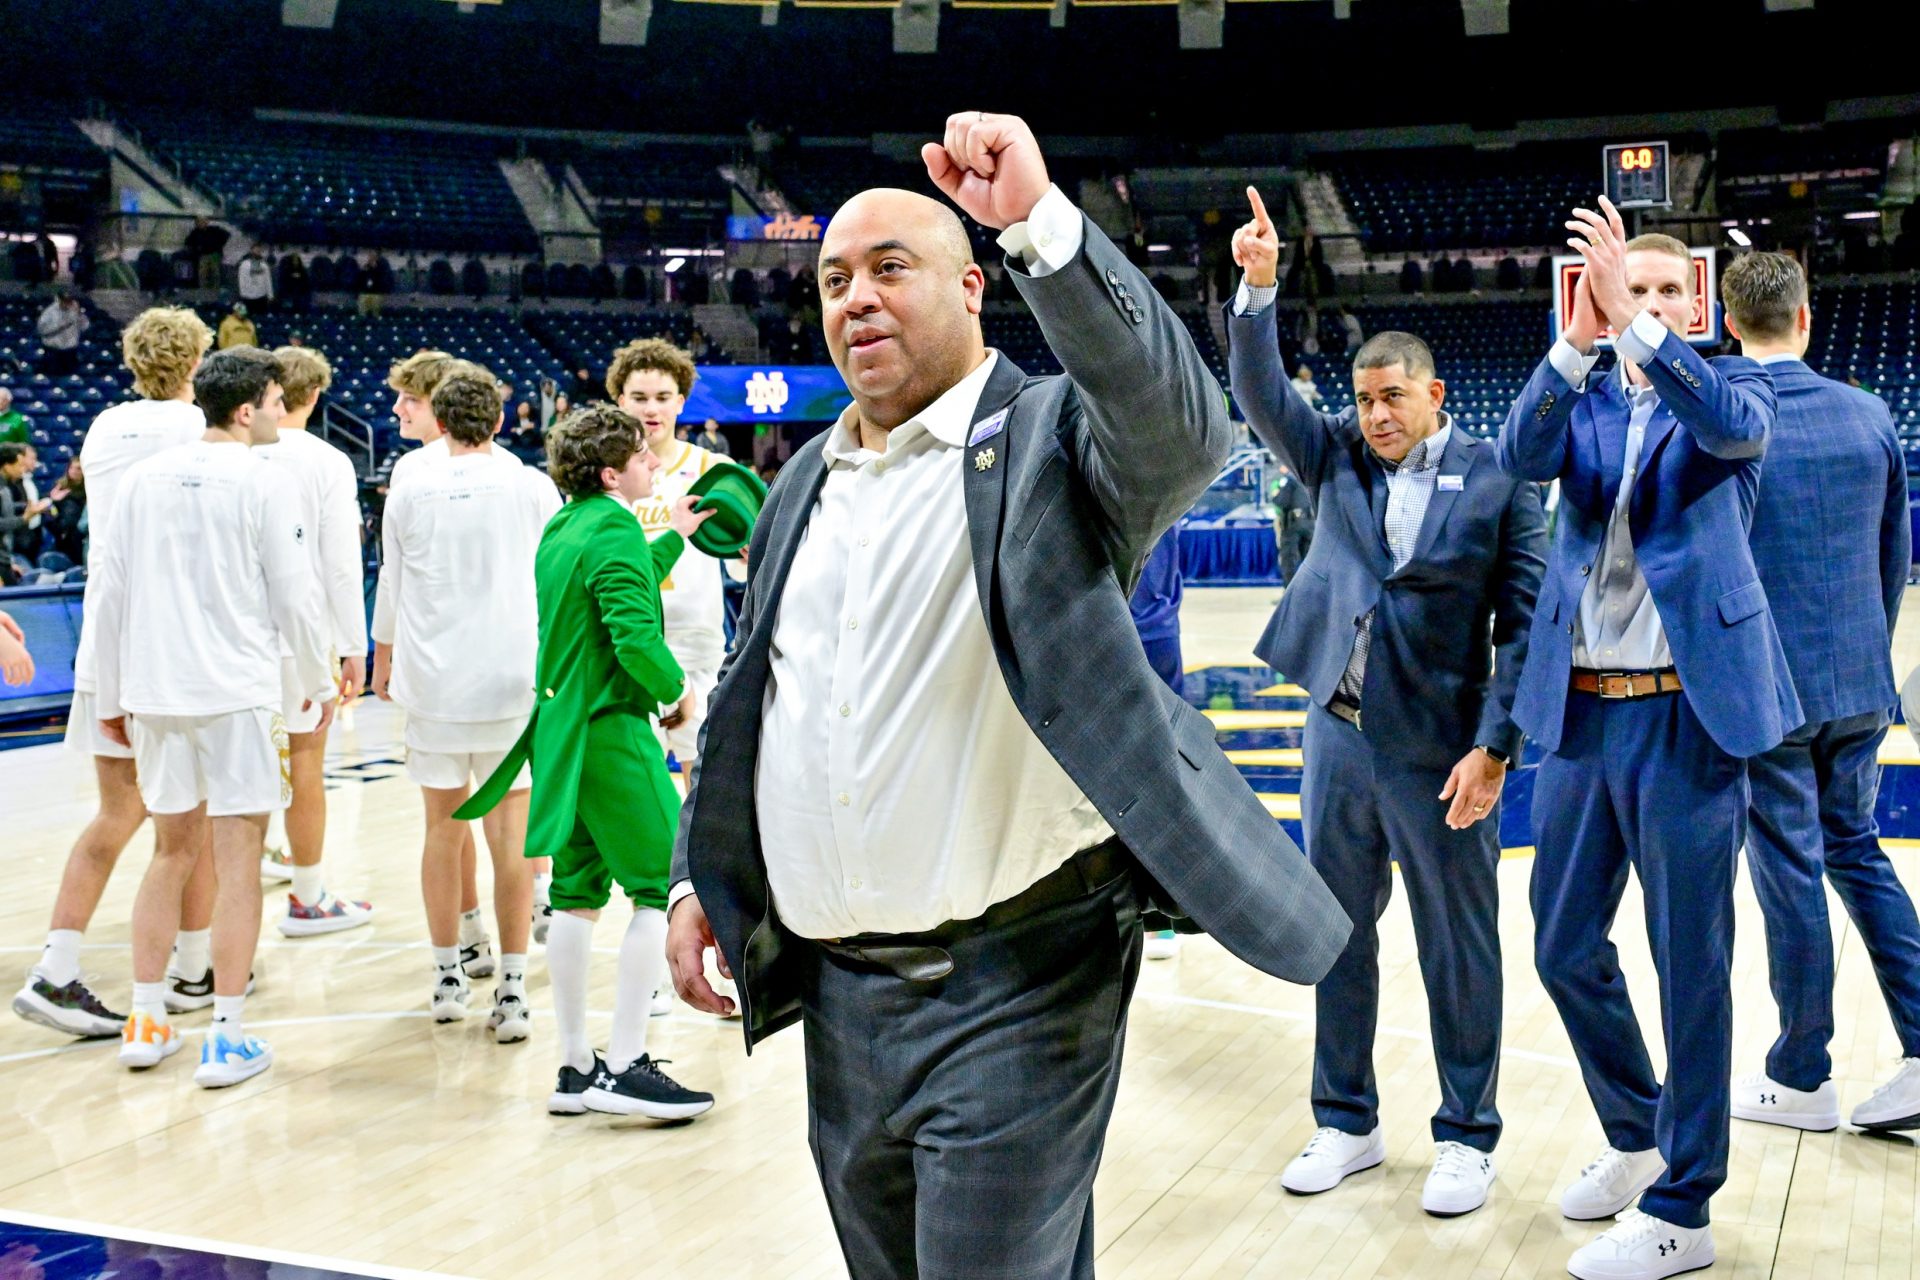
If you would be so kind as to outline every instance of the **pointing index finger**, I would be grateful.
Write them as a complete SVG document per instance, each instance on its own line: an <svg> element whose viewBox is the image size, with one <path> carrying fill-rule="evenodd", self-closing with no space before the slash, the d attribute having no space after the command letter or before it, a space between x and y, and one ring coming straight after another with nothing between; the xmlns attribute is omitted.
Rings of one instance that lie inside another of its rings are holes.
<svg viewBox="0 0 1920 1280"><path fill-rule="evenodd" d="M1250 185L1245 189L1253 211L1257 228L1262 234L1273 231L1273 226L1262 198L1254 186Z"/></svg>

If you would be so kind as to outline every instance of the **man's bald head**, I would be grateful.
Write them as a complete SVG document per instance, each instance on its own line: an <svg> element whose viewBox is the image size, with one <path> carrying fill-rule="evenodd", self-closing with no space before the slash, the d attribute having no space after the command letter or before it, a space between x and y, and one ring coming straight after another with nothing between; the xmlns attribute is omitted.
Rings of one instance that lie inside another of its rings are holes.
<svg viewBox="0 0 1920 1280"><path fill-rule="evenodd" d="M834 214L822 245L822 265L829 255L847 247L835 244L835 226L878 226L892 229L892 237L906 241L909 237L924 258L943 252L957 270L973 261L972 245L960 218L949 205L917 192L894 188L872 188L854 195Z"/></svg>
<svg viewBox="0 0 1920 1280"><path fill-rule="evenodd" d="M899 189L874 189L860 193L841 206L829 224L821 247L819 276L823 328L830 353L861 409L863 427L884 431L907 420L964 377L985 358L980 315L986 282L960 219L947 205L921 194Z"/></svg>

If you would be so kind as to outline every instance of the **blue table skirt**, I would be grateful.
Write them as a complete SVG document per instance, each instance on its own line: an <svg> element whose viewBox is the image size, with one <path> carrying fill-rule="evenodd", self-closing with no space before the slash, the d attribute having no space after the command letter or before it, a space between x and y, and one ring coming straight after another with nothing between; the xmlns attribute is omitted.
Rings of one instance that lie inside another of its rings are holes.
<svg viewBox="0 0 1920 1280"><path fill-rule="evenodd" d="M1191 519L1182 523L1179 542L1182 572L1185 582L1215 585L1253 585L1274 584L1279 582L1275 538L1270 522L1224 522L1217 520Z"/></svg>

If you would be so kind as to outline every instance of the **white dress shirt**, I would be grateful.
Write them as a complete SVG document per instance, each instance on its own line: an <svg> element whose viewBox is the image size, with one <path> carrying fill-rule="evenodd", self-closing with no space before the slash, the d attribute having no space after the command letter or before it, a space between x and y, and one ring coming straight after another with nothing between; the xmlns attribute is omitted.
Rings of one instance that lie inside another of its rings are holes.
<svg viewBox="0 0 1920 1280"><path fill-rule="evenodd" d="M1660 401L1656 389L1633 384L1623 363L1617 372L1631 409L1624 451L1622 477L1597 562L1580 599L1572 664L1576 668L1635 671L1654 670L1674 665L1659 612L1638 562L1630 527L1631 499L1638 480L1646 429ZM1670 331L1649 313L1643 310L1615 341L1620 358L1645 368ZM1573 390L1581 391L1598 355L1582 355L1563 338L1550 350L1549 361Z"/></svg>
<svg viewBox="0 0 1920 1280"><path fill-rule="evenodd" d="M1388 494L1384 530L1395 573L1404 568L1413 555L1424 519L1432 498L1451 431L1451 415L1441 412L1439 428L1418 443L1397 464L1375 455L1385 472ZM1370 653L1370 639L1374 610L1369 609L1358 628L1348 664L1335 691L1347 702L1361 706L1365 667Z"/></svg>
<svg viewBox="0 0 1920 1280"><path fill-rule="evenodd" d="M828 473L795 555L773 626L754 799L770 887L781 921L801 936L825 938L919 931L973 916L1021 892L1082 850L1110 837L1113 830L1025 723L1000 672L976 585L964 494L965 446L982 391L999 357L991 352L983 363L914 418L889 432L883 453L860 447L857 405L844 412L824 443ZM999 241L1037 276L1058 270L1081 251L1080 212L1055 188Z"/></svg>

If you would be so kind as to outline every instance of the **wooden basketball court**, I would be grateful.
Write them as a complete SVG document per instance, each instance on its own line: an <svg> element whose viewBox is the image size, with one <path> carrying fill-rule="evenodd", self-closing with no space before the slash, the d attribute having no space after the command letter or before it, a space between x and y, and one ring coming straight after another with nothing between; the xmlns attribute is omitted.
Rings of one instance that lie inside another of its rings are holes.
<svg viewBox="0 0 1920 1280"><path fill-rule="evenodd" d="M418 888L419 794L401 775L397 713L368 699L343 716L330 750L330 883L376 904L373 927L294 943L265 930L248 1025L273 1042L278 1062L264 1077L224 1092L196 1089L189 1054L137 1076L118 1067L112 1042L75 1045L8 1015L0 1031L0 1218L10 1213L89 1224L96 1233L158 1233L244 1254L298 1255L339 1270L488 1277L830 1277L844 1274L806 1147L800 1032L784 1032L747 1059L737 1028L680 1006L653 1024L651 1048L685 1084L717 1093L711 1115L683 1126L545 1114L555 1064L542 958L531 958L532 1040L497 1047L478 1018L438 1027L426 1016L431 974ZM1483 1211L1445 1222L1419 1210L1437 1092L1409 915L1398 897L1381 925L1382 1006L1377 1054L1389 1161L1318 1198L1292 1198L1276 1178L1311 1133L1312 992L1257 975L1206 939L1189 940L1176 961L1147 964L1132 1011L1125 1075L1096 1194L1102 1277L1554 1277L1597 1228L1560 1219L1556 1195L1604 1143L1555 1012L1532 973L1527 851L1516 848L1500 867L1506 995L1498 1185ZM1720 1277L1920 1277L1920 1144L1846 1131L1815 1136L1735 1121L1729 1183L1713 1203ZM0 753L0 975L16 986L38 954L67 847L92 810L91 769L51 745ZM1863 952L1837 902L1836 1080L1848 1110L1889 1074L1900 1052ZM1190 590L1184 612L1189 663L1246 664L1274 592ZM1742 875L1735 968L1735 1073L1758 1070L1775 1028L1757 907ZM143 829L108 890L82 960L110 1005L126 1005L128 910L151 840ZM1659 1012L1636 889L1630 889L1615 933L1656 1062ZM605 1027L621 909L604 922L592 1003ZM1903 880L1920 894L1920 841L1891 843ZM1909 608L1895 666L1911 668L1916 612ZM193 1050L208 1013L181 1018ZM269 889L269 922L284 903Z"/></svg>

